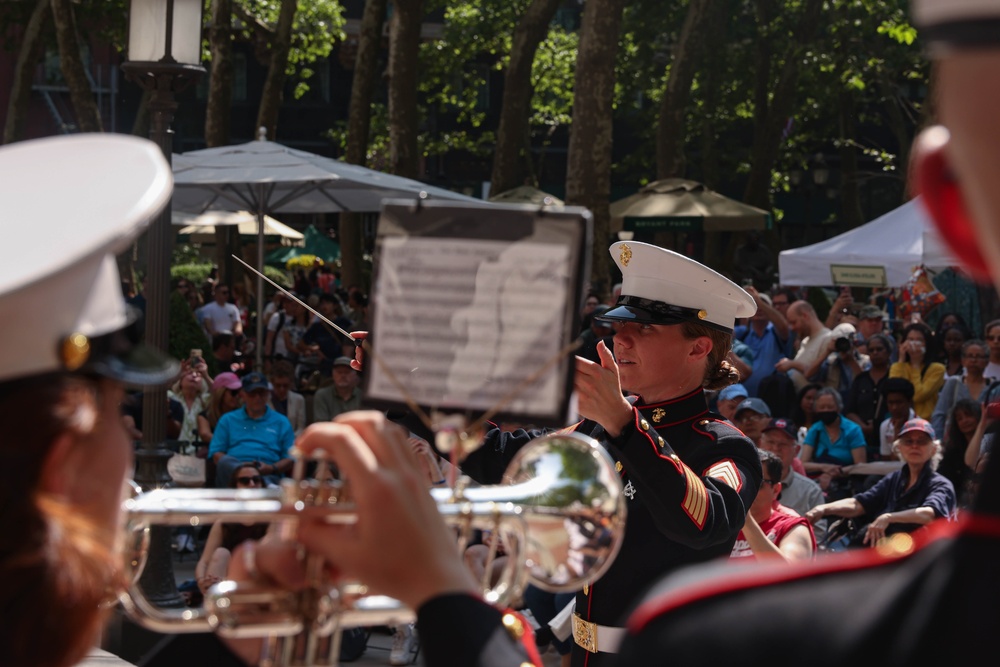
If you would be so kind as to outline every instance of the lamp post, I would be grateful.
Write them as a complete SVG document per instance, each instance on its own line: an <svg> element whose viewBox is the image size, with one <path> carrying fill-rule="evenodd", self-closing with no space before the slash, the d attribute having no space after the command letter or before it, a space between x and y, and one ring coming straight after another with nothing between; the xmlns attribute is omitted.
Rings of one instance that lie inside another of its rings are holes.
<svg viewBox="0 0 1000 667"><path fill-rule="evenodd" d="M203 0L129 0L127 61L122 64L125 76L151 93L148 106L151 119L149 138L159 145L169 164L173 151L173 131L171 127L177 105L174 94L197 80L205 71L201 64L201 47ZM168 347L169 277L171 242L171 208L170 203L152 223L147 233L147 271L144 283L146 302L145 339L147 344L165 352ZM159 388L145 392L143 403L143 439L137 454L135 481L146 491L171 481L165 463L173 453L165 448L167 399L165 389ZM150 601L165 607L180 607L185 605L176 588L170 555L170 533L168 527L153 528L147 562L140 581Z"/></svg>

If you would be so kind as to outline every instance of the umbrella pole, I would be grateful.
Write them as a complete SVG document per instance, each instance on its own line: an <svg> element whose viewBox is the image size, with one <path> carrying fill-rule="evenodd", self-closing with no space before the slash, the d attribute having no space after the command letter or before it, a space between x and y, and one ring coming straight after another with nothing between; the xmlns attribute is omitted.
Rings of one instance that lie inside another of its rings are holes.
<svg viewBox="0 0 1000 667"><path fill-rule="evenodd" d="M263 373L263 355L264 339L263 335L264 325L263 319L264 303L264 280L259 274L256 279L256 288L257 294L256 303L257 307L256 328L256 368ZM258 230L257 245L257 265L260 272L264 272L264 214L263 206L264 198L264 184L259 186L257 213Z"/></svg>

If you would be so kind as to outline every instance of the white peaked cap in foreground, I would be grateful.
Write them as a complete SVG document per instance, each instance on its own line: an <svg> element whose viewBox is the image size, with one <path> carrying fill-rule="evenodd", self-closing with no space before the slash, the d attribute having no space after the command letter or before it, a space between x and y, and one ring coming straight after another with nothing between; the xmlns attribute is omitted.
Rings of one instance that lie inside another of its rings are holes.
<svg viewBox="0 0 1000 667"><path fill-rule="evenodd" d="M64 370L96 373L139 385L160 384L176 374L177 364L161 354L136 344L135 311L126 305L115 259L168 203L173 185L171 170L158 146L149 140L115 134L83 134L22 142L0 148L0 223L4 240L0 247L0 315L4 323L0 337L0 381Z"/></svg>

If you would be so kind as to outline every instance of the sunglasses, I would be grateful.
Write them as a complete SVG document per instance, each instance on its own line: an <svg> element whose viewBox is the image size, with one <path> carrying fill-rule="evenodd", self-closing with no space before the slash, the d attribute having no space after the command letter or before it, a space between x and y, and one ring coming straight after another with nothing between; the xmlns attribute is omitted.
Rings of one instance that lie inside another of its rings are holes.
<svg viewBox="0 0 1000 667"><path fill-rule="evenodd" d="M989 341L994 341L992 342L1000 341L1000 336L996 335L992 336L986 336L986 340Z"/></svg>
<svg viewBox="0 0 1000 667"><path fill-rule="evenodd" d="M254 476L240 477L236 478L237 485L244 486L253 486L251 485L261 486L263 481L261 475L252 475Z"/></svg>
<svg viewBox="0 0 1000 667"><path fill-rule="evenodd" d="M237 397L240 395L241 389L228 389L228 393L233 397Z"/></svg>

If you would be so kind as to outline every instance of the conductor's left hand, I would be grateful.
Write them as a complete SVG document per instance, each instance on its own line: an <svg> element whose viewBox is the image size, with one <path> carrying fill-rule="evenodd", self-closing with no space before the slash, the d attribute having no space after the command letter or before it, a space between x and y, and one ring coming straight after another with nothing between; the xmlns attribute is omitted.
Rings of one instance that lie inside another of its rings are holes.
<svg viewBox="0 0 1000 667"><path fill-rule="evenodd" d="M618 366L612 354L603 341L597 344L597 350L602 363L598 364L580 357L576 357L576 372L575 389L577 393L579 415L598 423L613 437L617 437L623 429L633 418L633 408L623 395L620 380Z"/></svg>

